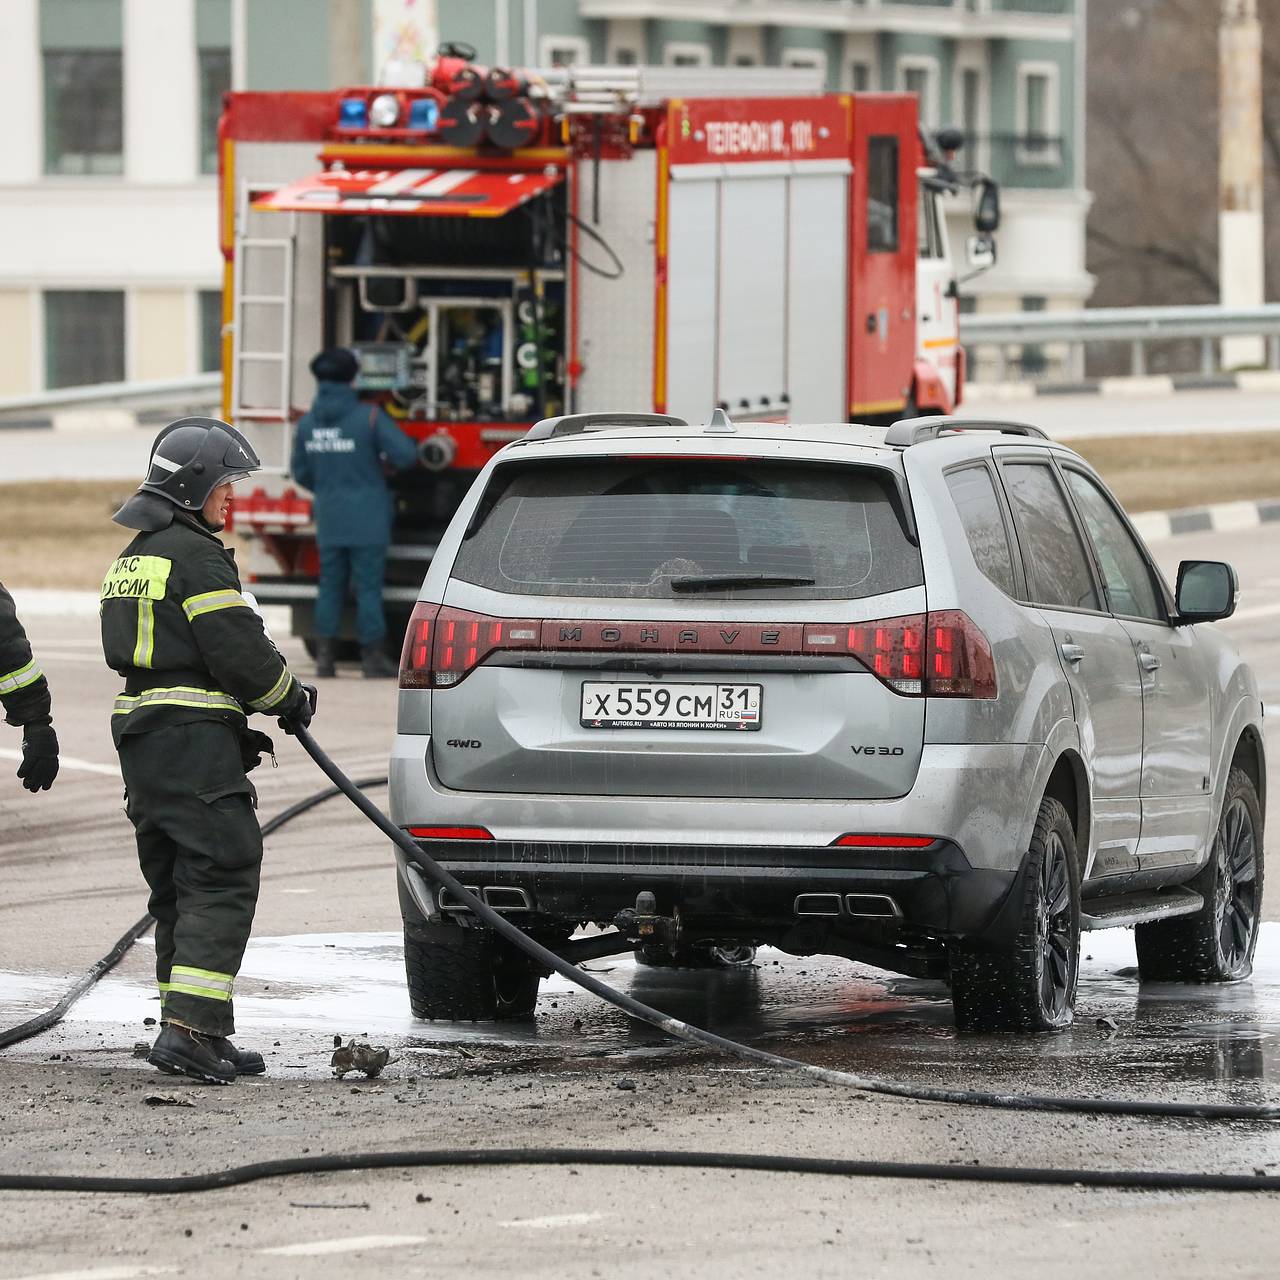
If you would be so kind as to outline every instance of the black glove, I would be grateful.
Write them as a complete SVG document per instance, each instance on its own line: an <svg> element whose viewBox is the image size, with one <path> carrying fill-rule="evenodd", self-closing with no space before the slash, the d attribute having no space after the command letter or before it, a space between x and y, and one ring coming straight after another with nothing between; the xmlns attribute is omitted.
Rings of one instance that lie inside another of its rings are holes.
<svg viewBox="0 0 1280 1280"><path fill-rule="evenodd" d="M318 697L316 686L295 682L295 688L288 702L283 709L278 721L280 728L290 735L295 734L297 728L308 728L315 711Z"/></svg>
<svg viewBox="0 0 1280 1280"><path fill-rule="evenodd" d="M33 793L50 788L59 771L59 748L57 738L51 722L26 724L22 744L23 760L16 773L27 790Z"/></svg>
<svg viewBox="0 0 1280 1280"><path fill-rule="evenodd" d="M275 760L274 744L269 736L257 730L246 728L242 733L240 740L242 763L246 774L256 768L261 762L263 754L270 755Z"/></svg>

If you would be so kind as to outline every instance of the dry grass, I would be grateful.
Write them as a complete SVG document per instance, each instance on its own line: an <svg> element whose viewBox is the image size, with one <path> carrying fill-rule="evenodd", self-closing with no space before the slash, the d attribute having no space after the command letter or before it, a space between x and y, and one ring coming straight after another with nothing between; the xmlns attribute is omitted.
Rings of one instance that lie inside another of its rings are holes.
<svg viewBox="0 0 1280 1280"><path fill-rule="evenodd" d="M1068 442L1102 474L1129 511L1176 509L1226 501L1280 497L1280 433L1248 432L1201 435L1132 436Z"/></svg>
<svg viewBox="0 0 1280 1280"><path fill-rule="evenodd" d="M1129 510L1173 509L1227 500L1280 497L1280 434L1262 432L1213 435L1134 436L1080 441L1073 446L1099 470ZM132 487L123 481L49 481L0 485L0 580L11 586L96 590L108 565L129 540L129 533L109 520Z"/></svg>
<svg viewBox="0 0 1280 1280"><path fill-rule="evenodd" d="M129 531L111 522L111 516L134 488L127 481L53 481L0 484L0 580L10 587L39 587L96 591L109 565L132 538Z"/></svg>

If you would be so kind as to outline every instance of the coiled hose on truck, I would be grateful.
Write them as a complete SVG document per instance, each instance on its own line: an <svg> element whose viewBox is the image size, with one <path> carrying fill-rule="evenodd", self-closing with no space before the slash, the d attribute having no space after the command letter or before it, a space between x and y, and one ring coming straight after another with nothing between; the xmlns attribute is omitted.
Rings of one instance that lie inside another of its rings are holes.
<svg viewBox="0 0 1280 1280"><path fill-rule="evenodd" d="M1280 1179L1261 1174L1229 1174L1151 1170L1098 1170L846 1160L747 1153L551 1148L421 1150L344 1153L277 1160L176 1177L119 1177L0 1173L0 1190L155 1193L164 1194L209 1190L280 1176L389 1168L533 1164L708 1168L847 1176L1172 1190L1280 1191ZM537 942L473 894L383 814L335 764L306 728L297 730L297 739L334 785L265 824L264 835L308 807L341 792L436 884L446 889L483 922L538 963L632 1016L679 1040L766 1066L864 1092L918 1101L1040 1112L1225 1121L1280 1119L1280 1105L1193 1103L1013 1094L907 1085L814 1065L741 1044L669 1016L612 987Z"/></svg>

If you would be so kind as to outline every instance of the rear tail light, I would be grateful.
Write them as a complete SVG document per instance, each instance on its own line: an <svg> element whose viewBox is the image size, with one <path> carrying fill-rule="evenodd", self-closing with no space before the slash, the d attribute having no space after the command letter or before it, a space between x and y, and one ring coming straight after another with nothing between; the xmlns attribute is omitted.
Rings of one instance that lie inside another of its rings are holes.
<svg viewBox="0 0 1280 1280"><path fill-rule="evenodd" d="M908 696L993 699L998 695L994 663L989 640L962 610L943 610L851 624L782 624L598 622L498 618L421 602L415 606L405 636L400 669L401 689L443 689L455 686L496 651L539 650L563 655L574 652L619 652L852 656L895 692Z"/></svg>
<svg viewBox="0 0 1280 1280"><path fill-rule="evenodd" d="M955 697L989 699L996 698L996 678L991 648L984 634L962 610L939 611L846 625L809 625L804 628L804 646L807 653L850 654L863 663L874 675L896 691L910 696Z"/></svg>
<svg viewBox="0 0 1280 1280"><path fill-rule="evenodd" d="M935 843L936 837L920 836L905 836L899 835L850 833L841 836L833 842L833 846L860 848L893 848L902 849L927 847Z"/></svg>
<svg viewBox="0 0 1280 1280"><path fill-rule="evenodd" d="M415 607L407 629L402 654L399 683L401 688L448 688L457 684L478 665L498 650L536 649L540 646L541 625L538 621L498 618L419 602Z"/></svg>

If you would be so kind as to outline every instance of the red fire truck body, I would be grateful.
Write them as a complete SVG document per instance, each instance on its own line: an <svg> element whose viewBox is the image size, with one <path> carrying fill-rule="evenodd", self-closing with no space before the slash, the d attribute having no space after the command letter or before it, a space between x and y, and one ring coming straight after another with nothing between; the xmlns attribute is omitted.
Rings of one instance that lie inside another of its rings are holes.
<svg viewBox="0 0 1280 1280"><path fill-rule="evenodd" d="M255 442L266 471L237 501L236 528L256 540L247 570L260 601L293 605L295 631L309 635L317 564L308 498L288 478L291 426L307 409L315 388L307 364L319 349L340 343L358 351L362 394L382 404L419 443L422 466L394 478L397 511L388 566L388 612L406 615L438 535L480 466L538 418L564 412L653 409L701 422L718 405L732 416L819 422L883 420L916 412L950 413L964 390L955 283L934 179L919 138L915 97L895 94L647 97L634 67L557 88L530 75L517 83L540 86L513 117L500 94L441 92L440 68L423 89L228 95L220 132L221 243L224 256L224 413Z"/></svg>

